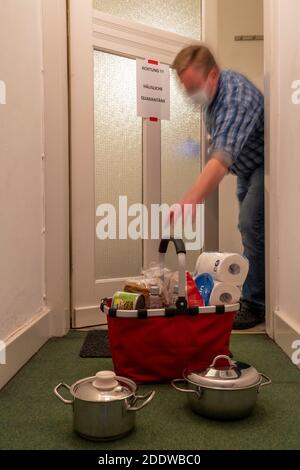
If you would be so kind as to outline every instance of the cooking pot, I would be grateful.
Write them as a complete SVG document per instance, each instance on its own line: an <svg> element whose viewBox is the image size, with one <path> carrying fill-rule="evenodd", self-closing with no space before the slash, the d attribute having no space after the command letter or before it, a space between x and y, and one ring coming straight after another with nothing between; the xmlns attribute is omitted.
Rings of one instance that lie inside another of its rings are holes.
<svg viewBox="0 0 300 470"><path fill-rule="evenodd" d="M136 395L137 385L129 379L118 376L112 371L101 371L94 376L80 380L70 386L63 383L58 384L54 390L55 395L65 404L73 405L73 422L74 430L81 436L87 439L94 440L112 440L120 438L126 435L134 428L135 422L135 412L140 410L144 407L153 399L156 392L152 391L144 395ZM73 397L70 401L59 394L59 388L64 388L68 390ZM142 403L138 404L141 399Z"/></svg>
<svg viewBox="0 0 300 470"><path fill-rule="evenodd" d="M172 381L172 386L177 390L186 394L192 409L197 413L208 418L224 420L233 420L243 418L247 416L252 412L257 400L258 393L262 387L271 384L271 380L263 374L257 372L255 368L247 364L233 361L227 356L216 356L210 367L196 372L184 371L183 379L176 379ZM187 387L182 387L177 384L185 383Z"/></svg>

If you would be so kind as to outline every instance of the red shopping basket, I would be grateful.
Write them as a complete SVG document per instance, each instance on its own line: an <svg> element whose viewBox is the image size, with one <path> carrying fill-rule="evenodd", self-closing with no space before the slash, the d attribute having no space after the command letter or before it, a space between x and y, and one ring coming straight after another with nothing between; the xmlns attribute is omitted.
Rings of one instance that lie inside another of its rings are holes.
<svg viewBox="0 0 300 470"><path fill-rule="evenodd" d="M128 377L138 383L151 383L168 382L175 378L182 376L184 369L196 370L208 367L214 358L219 355L228 355L230 338L235 313L240 308L239 304L213 307L189 307L186 298L186 293L185 259L186 253L183 241L171 238L161 240L159 250L162 264L170 241L174 242L179 262L179 297L175 308L168 308L156 310L118 310L111 307L111 299L104 299L101 304L101 310L107 314L109 338L110 345L115 372L119 375Z"/></svg>

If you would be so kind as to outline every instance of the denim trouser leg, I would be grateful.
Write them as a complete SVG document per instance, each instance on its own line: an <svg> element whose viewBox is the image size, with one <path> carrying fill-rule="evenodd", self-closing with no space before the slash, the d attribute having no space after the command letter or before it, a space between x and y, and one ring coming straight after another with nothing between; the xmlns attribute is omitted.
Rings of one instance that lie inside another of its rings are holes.
<svg viewBox="0 0 300 470"><path fill-rule="evenodd" d="M240 206L239 229L241 233L244 250L244 255L248 258L250 265L249 273L243 288L243 300L253 304L259 308L264 307L265 303L265 265L264 208L264 167L258 167L249 178L238 177L237 184L237 194Z"/></svg>

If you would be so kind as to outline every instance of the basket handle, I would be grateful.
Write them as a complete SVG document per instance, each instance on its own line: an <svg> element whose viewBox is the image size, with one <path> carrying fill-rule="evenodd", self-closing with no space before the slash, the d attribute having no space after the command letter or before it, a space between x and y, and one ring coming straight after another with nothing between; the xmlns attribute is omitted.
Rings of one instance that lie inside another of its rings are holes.
<svg viewBox="0 0 300 470"><path fill-rule="evenodd" d="M162 239L159 246L160 262L163 265L165 265L165 255L167 251L170 241L175 245L176 252L178 257L179 269L179 301L185 300L185 303L181 305L183 308L186 307L186 251L184 242L180 239L176 239L173 237L169 237L171 238L166 238Z"/></svg>
<svg viewBox="0 0 300 470"><path fill-rule="evenodd" d="M161 240L159 247L159 253L162 254L166 254L168 247L170 242L174 243L177 255L179 255L179 253L183 253L186 254L186 251L185 246L183 240L179 239L176 239L172 237L168 238L165 238Z"/></svg>

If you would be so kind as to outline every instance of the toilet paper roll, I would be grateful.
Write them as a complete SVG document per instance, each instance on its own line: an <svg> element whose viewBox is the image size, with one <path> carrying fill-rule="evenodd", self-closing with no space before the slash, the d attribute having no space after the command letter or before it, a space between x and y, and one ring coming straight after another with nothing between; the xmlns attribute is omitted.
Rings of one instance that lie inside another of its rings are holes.
<svg viewBox="0 0 300 470"><path fill-rule="evenodd" d="M215 281L215 284L210 296L209 304L212 306L225 305L230 305L235 304L239 302L241 297L241 290L239 287L225 283L221 282Z"/></svg>
<svg viewBox="0 0 300 470"><path fill-rule="evenodd" d="M196 263L196 274L210 273L214 279L214 280L231 284L235 286L242 286L244 283L248 274L249 268L249 263L247 259L241 255L228 253L212 253L207 252L201 254Z"/></svg>

